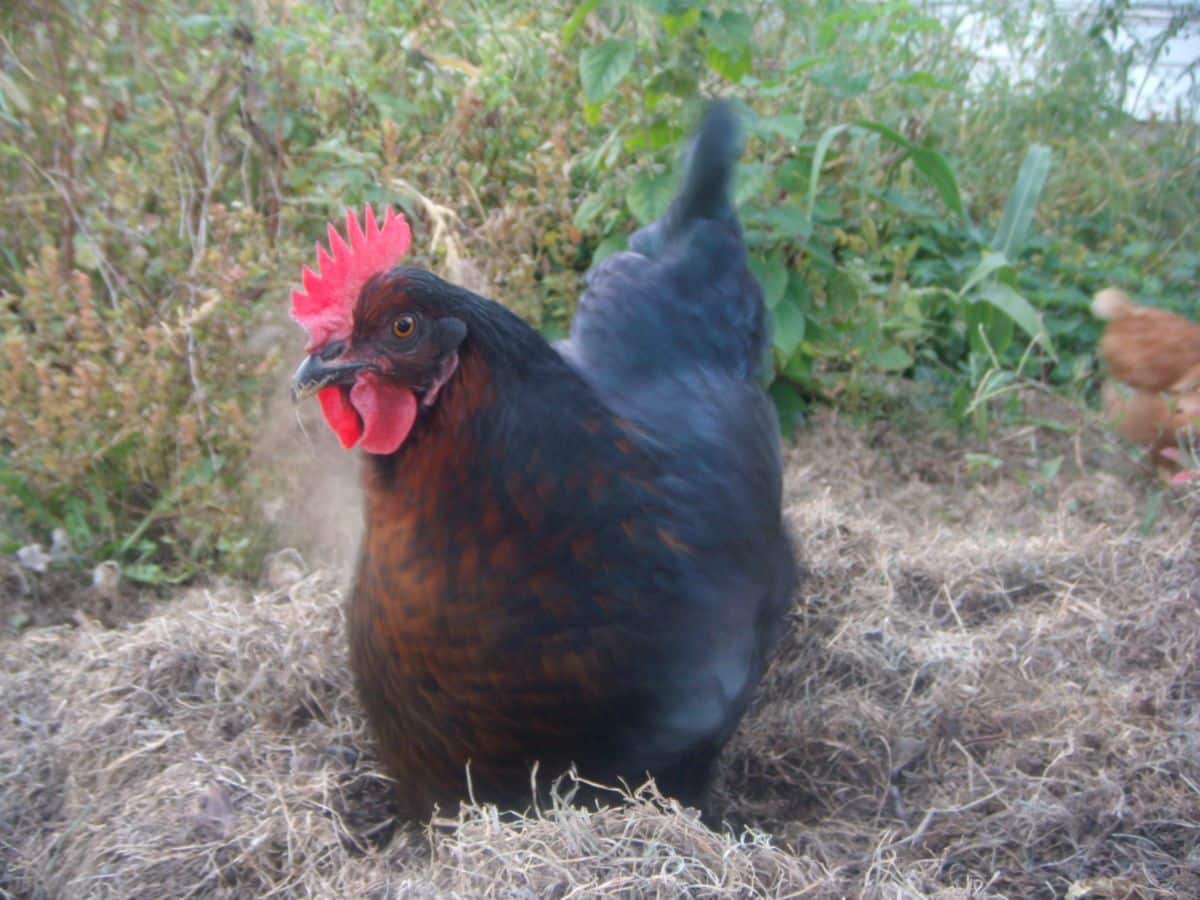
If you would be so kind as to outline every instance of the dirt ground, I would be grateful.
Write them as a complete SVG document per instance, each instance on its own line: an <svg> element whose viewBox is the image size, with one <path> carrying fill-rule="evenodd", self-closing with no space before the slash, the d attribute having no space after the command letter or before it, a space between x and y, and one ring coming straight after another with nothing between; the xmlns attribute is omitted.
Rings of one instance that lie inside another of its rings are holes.
<svg viewBox="0 0 1200 900"><path fill-rule="evenodd" d="M424 830L397 828L351 686L342 631L343 554L311 545L276 556L259 586L210 584L159 603L64 584L0 581L0 774L0 895L19 897L168 897L217 896L423 897L1195 897L1200 889L1200 495L1160 489L1119 446L1068 405L1046 399L1036 418L1068 427L1014 426L984 446L929 428L892 422L853 427L827 412L803 429L789 452L787 514L811 574L797 598L792 626L754 706L723 758L716 798L731 827L716 833L646 787L626 803L588 812L560 804L521 819L470 806Z"/></svg>

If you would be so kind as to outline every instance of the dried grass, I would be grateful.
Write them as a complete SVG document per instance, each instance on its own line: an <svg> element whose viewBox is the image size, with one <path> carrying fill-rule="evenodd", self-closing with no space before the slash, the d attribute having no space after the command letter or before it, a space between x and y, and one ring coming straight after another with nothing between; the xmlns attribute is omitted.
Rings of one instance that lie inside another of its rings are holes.
<svg viewBox="0 0 1200 900"><path fill-rule="evenodd" d="M806 431L791 454L788 512L811 569L788 636L754 709L726 754L717 788L718 806L735 828L718 834L646 787L624 805L586 812L561 804L522 819L471 806L423 831L396 829L350 684L342 637L340 573L275 572L275 590L219 585L186 593L154 617L113 631L91 624L32 629L3 642L0 667L0 892L18 896L365 896L573 897L614 896L1129 897L1200 896L1200 549L1194 497L1167 503L1145 534L1139 527L1150 486L1086 466L1104 447L1071 453L1070 439L1016 431L984 449L1004 463L995 473L967 477L964 449L944 435L908 434L896 426L848 427L829 416ZM1069 458L1055 480L1037 484L1038 462L1057 452Z"/></svg>

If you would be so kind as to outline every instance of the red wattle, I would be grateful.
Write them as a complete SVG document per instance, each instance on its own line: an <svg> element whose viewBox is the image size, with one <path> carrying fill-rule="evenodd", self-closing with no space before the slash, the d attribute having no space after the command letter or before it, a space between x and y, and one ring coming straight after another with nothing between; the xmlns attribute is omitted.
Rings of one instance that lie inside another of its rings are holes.
<svg viewBox="0 0 1200 900"><path fill-rule="evenodd" d="M359 415L351 404L348 391L339 385L332 385L319 391L317 396L327 422L338 438L344 448L348 449L354 446L363 434L363 425Z"/></svg>
<svg viewBox="0 0 1200 900"><path fill-rule="evenodd" d="M412 391L372 372L362 372L350 391L350 400L362 423L362 436L361 447L366 452L379 455L388 455L398 450L408 435L415 421L417 413L417 399Z"/></svg>

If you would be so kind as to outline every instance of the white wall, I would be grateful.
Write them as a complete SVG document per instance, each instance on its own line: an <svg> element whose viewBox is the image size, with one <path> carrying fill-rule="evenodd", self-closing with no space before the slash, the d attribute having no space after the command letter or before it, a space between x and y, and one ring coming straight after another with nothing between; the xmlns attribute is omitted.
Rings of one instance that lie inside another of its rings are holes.
<svg viewBox="0 0 1200 900"><path fill-rule="evenodd" d="M1200 57L1200 4L1195 0L1159 0L1155 2L1135 2L1123 18L1124 26L1115 38L1109 38L1118 51L1138 47L1140 57L1148 56L1152 41L1165 30L1174 13L1191 10L1192 18L1179 34L1165 46L1154 65L1133 65L1130 70L1126 110L1141 119L1173 119L1178 108L1182 115L1196 118L1200 112L1200 66L1187 71ZM958 35L978 52L985 63L1011 70L1010 78L1019 79L1022 75L1019 62L988 26L987 17L962 12L980 5L970 0L927 0L928 11L948 21L962 19ZM1056 0L1055 5L1059 11L1083 24L1094 20L1099 3L1094 0ZM1036 6L1031 0L1006 0L1015 5Z"/></svg>

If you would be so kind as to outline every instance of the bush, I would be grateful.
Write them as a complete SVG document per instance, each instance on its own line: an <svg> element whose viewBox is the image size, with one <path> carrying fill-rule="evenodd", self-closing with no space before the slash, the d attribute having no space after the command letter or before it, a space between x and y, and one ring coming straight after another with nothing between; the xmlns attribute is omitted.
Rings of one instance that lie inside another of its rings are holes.
<svg viewBox="0 0 1200 900"><path fill-rule="evenodd" d="M262 4L252 16L236 3L134 5L77 1L9 5L0 12L0 172L9 188L0 225L0 384L7 393L0 419L0 543L6 551L64 527L82 561L116 557L131 576L153 581L184 578L201 568L251 571L266 540L255 493L266 474L251 463L268 391L303 342L283 321L287 293L327 219L364 202L401 206L418 227L416 261L505 301L552 337L566 329L586 268L660 211L669 195L679 142L702 94L733 93L745 102L749 143L737 190L749 244L775 318L776 399L789 422L813 401L878 415L898 377L920 385L921 401L984 429L1021 378L1082 391L1089 388L1096 326L1086 312L1090 292L1110 281L1177 310L1193 300L1200 265L1195 122L1145 129L1121 113L1122 73L1132 60L1107 46L1104 31L1070 28L1046 6L1039 16L975 8L1024 59L1024 81L982 75L956 30L915 2L701 3L684 0L591 0L563 7L453 0L433 6L376 0L344 15L316 2Z"/></svg>

